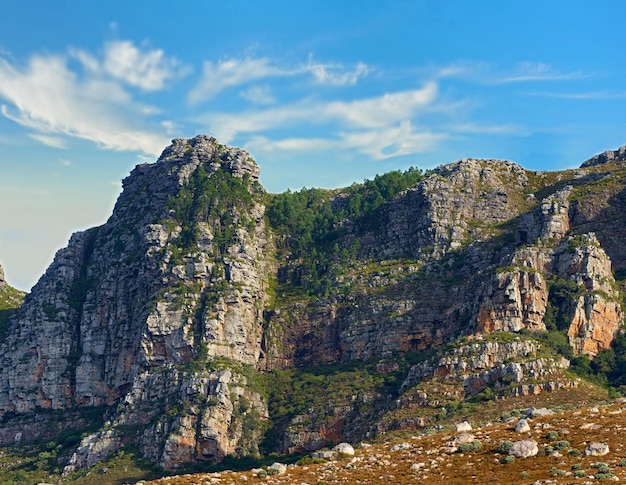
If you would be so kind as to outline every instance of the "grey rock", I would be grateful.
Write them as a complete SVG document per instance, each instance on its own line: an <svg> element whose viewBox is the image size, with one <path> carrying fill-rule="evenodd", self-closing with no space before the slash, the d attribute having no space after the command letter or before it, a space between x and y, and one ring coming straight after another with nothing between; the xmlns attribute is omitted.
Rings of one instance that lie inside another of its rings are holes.
<svg viewBox="0 0 626 485"><path fill-rule="evenodd" d="M268 470L275 470L275 474L281 475L286 473L287 469L287 465L277 462L274 463L268 467Z"/></svg>
<svg viewBox="0 0 626 485"><path fill-rule="evenodd" d="M595 442L587 446L584 452L584 456L603 456L608 454L610 450L608 444L604 443Z"/></svg>
<svg viewBox="0 0 626 485"><path fill-rule="evenodd" d="M354 456L355 452L354 448L348 443L343 442L336 445L332 450L333 451L337 453L352 456Z"/></svg>
<svg viewBox="0 0 626 485"><path fill-rule="evenodd" d="M517 458L526 458L538 455L538 443L534 440L523 440L521 441L514 442L513 447L510 449L509 454Z"/></svg>
<svg viewBox="0 0 626 485"><path fill-rule="evenodd" d="M515 432L521 433L524 432L528 432L530 431L530 427L526 419L522 419L516 424L515 428Z"/></svg>
<svg viewBox="0 0 626 485"><path fill-rule="evenodd" d="M465 421L461 423L457 423L455 426L455 432L464 432L471 431L472 427L470 423L466 421Z"/></svg>

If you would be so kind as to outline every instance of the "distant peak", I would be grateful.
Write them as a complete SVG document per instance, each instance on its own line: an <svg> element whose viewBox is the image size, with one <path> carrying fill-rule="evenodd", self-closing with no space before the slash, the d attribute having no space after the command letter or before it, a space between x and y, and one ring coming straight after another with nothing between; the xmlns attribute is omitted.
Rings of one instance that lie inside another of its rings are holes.
<svg viewBox="0 0 626 485"><path fill-rule="evenodd" d="M581 165L581 168L594 166L603 164L607 163L618 162L626 162L626 145L621 147L616 150L609 150L594 156L586 161Z"/></svg>

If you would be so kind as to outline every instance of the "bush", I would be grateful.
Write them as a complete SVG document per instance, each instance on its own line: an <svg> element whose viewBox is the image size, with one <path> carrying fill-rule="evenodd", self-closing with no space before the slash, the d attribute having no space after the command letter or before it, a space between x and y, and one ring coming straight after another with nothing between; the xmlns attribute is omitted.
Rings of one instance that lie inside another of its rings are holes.
<svg viewBox="0 0 626 485"><path fill-rule="evenodd" d="M579 478L585 477L586 474L584 470L575 470L573 474L574 477Z"/></svg>
<svg viewBox="0 0 626 485"><path fill-rule="evenodd" d="M554 449L559 450L564 450L569 448L571 446L570 445L569 441L565 440L561 440L554 443Z"/></svg>
<svg viewBox="0 0 626 485"><path fill-rule="evenodd" d="M500 443L496 449L497 453L507 454L513 446L513 443L510 441L504 441Z"/></svg>
<svg viewBox="0 0 626 485"><path fill-rule="evenodd" d="M511 455L508 455L504 457L500 460L501 465L502 464L509 464L514 462L515 461L515 457Z"/></svg>
<svg viewBox="0 0 626 485"><path fill-rule="evenodd" d="M550 441L554 441L557 440L559 436L557 431L550 431L546 434L546 438Z"/></svg>
<svg viewBox="0 0 626 485"><path fill-rule="evenodd" d="M611 473L610 472L606 473L596 473L594 476L595 479L600 480L611 479L615 476Z"/></svg>
<svg viewBox="0 0 626 485"><path fill-rule="evenodd" d="M478 451L482 450L482 444L478 441L472 441L474 442L460 444L458 448L459 453L460 452L471 452Z"/></svg>

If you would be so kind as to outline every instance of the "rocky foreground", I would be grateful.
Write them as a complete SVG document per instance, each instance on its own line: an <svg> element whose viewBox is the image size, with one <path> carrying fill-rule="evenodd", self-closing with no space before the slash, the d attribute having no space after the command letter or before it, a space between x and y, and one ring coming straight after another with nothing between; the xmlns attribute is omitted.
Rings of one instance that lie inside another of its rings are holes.
<svg viewBox="0 0 626 485"><path fill-rule="evenodd" d="M408 436L377 444L362 443L344 448L342 453L332 451L318 452L294 465L275 464L270 467L243 472L226 472L168 477L144 484L221 484L226 485L258 483L312 485L350 483L377 483L400 484L426 483L433 484L504 483L527 484L593 484L600 480L621 482L626 480L626 446L622 436L626 428L626 399L618 399L610 404L570 409L563 411L533 407L504 414L499 422L479 426L475 423L462 422L451 428L434 434Z"/></svg>

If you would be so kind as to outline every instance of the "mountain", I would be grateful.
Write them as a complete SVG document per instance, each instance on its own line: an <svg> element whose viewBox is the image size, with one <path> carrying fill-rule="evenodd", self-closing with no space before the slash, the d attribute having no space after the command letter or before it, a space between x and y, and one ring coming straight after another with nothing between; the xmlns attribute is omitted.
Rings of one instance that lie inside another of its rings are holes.
<svg viewBox="0 0 626 485"><path fill-rule="evenodd" d="M585 392L599 397L607 392L581 378L619 387L626 364L626 341L620 331L626 271L626 236L622 217L626 208L625 149L596 156L577 169L558 172L529 171L508 161L466 159L425 172L415 169L392 172L340 190L309 189L269 195L259 183L259 168L246 151L221 145L212 137L174 140L155 163L138 165L123 182L123 190L107 223L73 235L12 318L2 342L0 380L0 444L21 446L48 441L47 465L69 476L129 449L168 470L219 462L225 458L311 451L339 441L356 441L398 429L424 429L502 398Z"/></svg>

